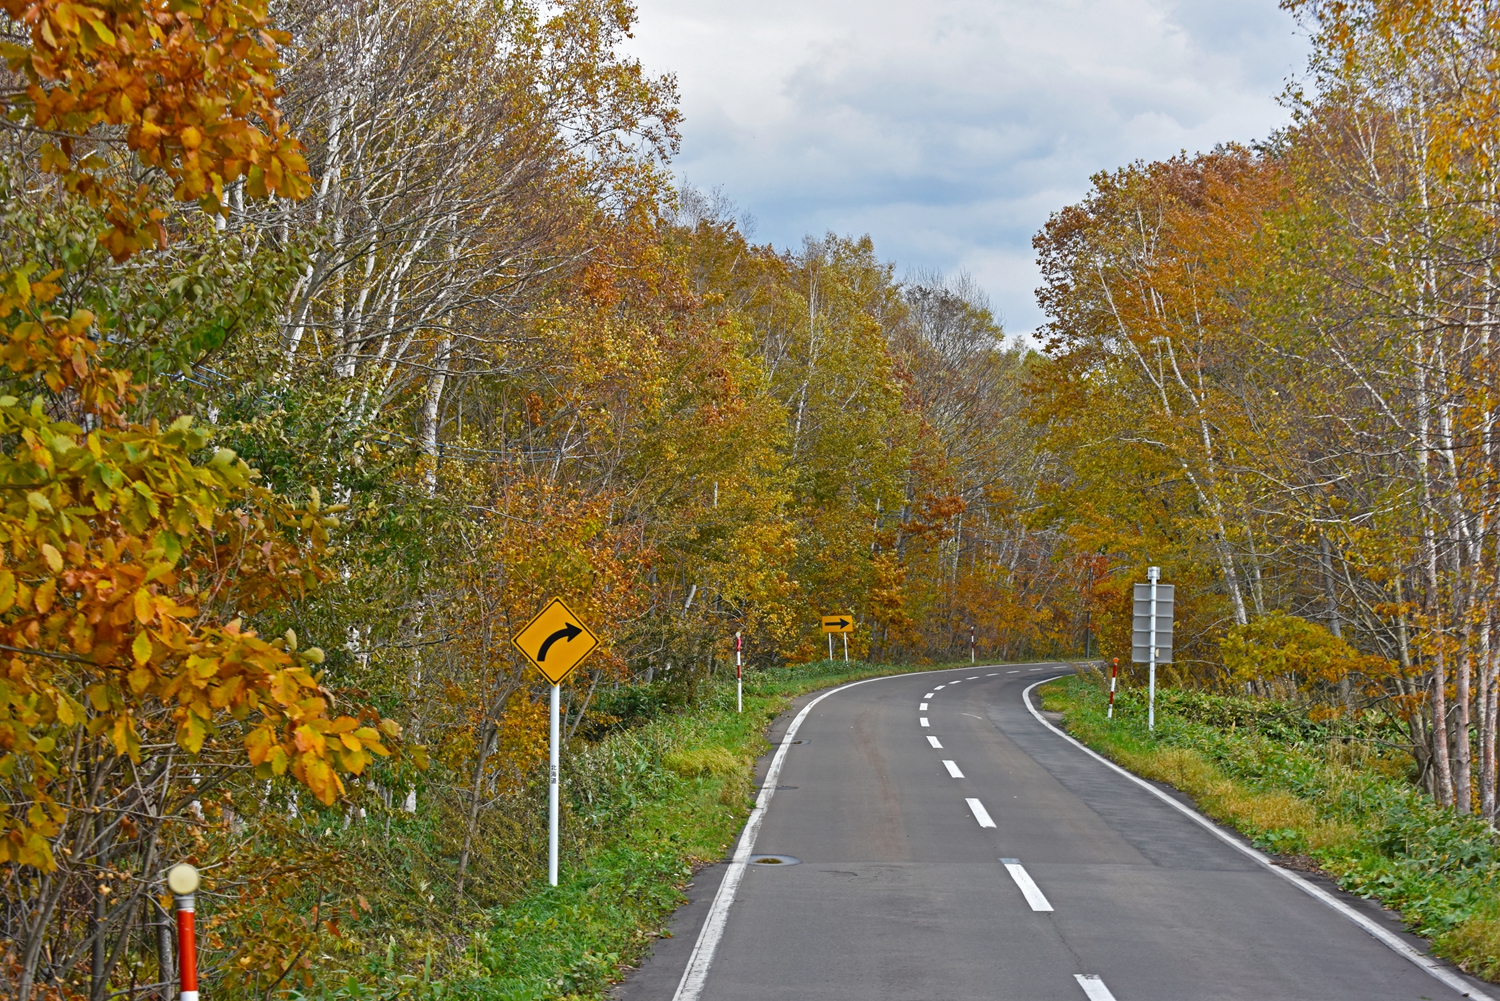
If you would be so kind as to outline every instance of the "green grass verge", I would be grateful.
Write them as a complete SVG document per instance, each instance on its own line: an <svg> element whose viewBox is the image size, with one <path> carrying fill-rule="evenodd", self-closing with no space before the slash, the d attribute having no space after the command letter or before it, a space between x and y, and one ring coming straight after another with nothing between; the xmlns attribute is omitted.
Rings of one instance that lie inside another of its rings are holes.
<svg viewBox="0 0 1500 1001"><path fill-rule="evenodd" d="M1317 723L1287 705L1177 690L1159 690L1155 735L1147 731L1144 693L1130 689L1117 695L1115 720L1106 719L1106 693L1096 679L1083 676L1060 680L1041 688L1043 708L1063 713L1065 729L1085 744L1137 774L1171 785L1192 796L1203 813L1240 831L1264 851L1311 858L1346 890L1381 902L1399 912L1410 928L1432 940L1434 952L1485 980L1500 981L1500 850L1494 830L1481 820L1442 809L1410 782L1410 757L1382 745L1381 724L1371 720Z"/></svg>

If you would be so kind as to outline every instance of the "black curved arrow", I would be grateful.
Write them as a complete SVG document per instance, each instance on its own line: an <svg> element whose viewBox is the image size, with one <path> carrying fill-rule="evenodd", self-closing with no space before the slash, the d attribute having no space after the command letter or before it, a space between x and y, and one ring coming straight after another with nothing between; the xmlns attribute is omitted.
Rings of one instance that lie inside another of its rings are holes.
<svg viewBox="0 0 1500 1001"><path fill-rule="evenodd" d="M548 636L541 645L536 659L539 663L545 660L549 650L556 641L561 640L570 641L583 633L580 627L571 623L567 623L564 628L560 629Z"/></svg>

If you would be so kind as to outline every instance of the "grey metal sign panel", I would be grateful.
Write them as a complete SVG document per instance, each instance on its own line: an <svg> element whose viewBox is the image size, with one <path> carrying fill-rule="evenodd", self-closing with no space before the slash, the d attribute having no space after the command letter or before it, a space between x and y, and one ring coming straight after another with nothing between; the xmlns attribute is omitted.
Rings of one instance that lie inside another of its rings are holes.
<svg viewBox="0 0 1500 1001"><path fill-rule="evenodd" d="M1151 584L1134 584L1133 607L1132 663L1149 663L1151 659ZM1172 662L1175 587L1169 584L1158 584L1156 606L1156 662L1163 664Z"/></svg>

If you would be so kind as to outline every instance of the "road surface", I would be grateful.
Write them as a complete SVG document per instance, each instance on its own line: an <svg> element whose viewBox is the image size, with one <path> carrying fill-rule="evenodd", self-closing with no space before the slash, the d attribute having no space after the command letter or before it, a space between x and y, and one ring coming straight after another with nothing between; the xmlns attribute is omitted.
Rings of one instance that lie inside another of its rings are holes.
<svg viewBox="0 0 1500 1001"><path fill-rule="evenodd" d="M1357 925L1049 729L1023 704L1024 689L1067 668L1008 665L899 676L849 687L817 702L794 735L749 858L781 855L797 861L745 865L733 900L721 900L722 935L696 986L682 987L683 974L726 867L699 874L674 933L618 992L623 1001L1190 1001L1413 1001L1463 997ZM1396 934L1400 926L1376 906L1343 898Z"/></svg>

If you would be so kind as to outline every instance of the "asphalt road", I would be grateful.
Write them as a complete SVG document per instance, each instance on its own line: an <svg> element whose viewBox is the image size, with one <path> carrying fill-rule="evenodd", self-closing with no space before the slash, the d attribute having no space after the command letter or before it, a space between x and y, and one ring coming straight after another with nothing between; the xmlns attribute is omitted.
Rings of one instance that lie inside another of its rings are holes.
<svg viewBox="0 0 1500 1001"><path fill-rule="evenodd" d="M838 692L815 705L789 748L750 858L782 854L801 861L745 867L699 996L704 1001L1109 1001L1399 1001L1463 997L1393 951L1370 934L1045 727L1021 701L1024 688L1062 669L998 665L884 679ZM673 999L724 867L701 873L668 938L619 992L624 1001ZM1343 898L1398 933L1399 924L1373 904Z"/></svg>

